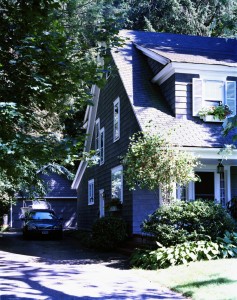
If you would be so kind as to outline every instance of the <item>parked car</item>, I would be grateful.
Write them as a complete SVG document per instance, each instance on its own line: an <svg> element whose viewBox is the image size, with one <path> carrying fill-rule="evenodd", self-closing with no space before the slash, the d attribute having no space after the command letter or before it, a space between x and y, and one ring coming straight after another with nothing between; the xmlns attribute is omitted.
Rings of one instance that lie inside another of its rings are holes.
<svg viewBox="0 0 237 300"><path fill-rule="evenodd" d="M21 219L22 221L23 219L23 225L22 229L24 238L39 237L49 237L61 239L63 236L63 227L62 218L57 217L54 211L50 209L29 209Z"/></svg>

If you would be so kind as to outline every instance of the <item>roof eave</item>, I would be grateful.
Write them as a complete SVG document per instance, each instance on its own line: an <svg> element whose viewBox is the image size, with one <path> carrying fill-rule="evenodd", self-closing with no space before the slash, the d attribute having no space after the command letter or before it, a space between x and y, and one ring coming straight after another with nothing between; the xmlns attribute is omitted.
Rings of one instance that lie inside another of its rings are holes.
<svg viewBox="0 0 237 300"><path fill-rule="evenodd" d="M237 68L234 66L230 66L215 64L200 64L196 63L176 62L171 62L165 66L162 70L153 77L152 82L155 83L161 84L166 81L169 77L175 73L192 74L199 74L203 79L206 75L210 77L211 73L216 79L217 77L220 79L225 80L228 73L228 76L237 76Z"/></svg>
<svg viewBox="0 0 237 300"><path fill-rule="evenodd" d="M170 59L167 58L159 54L158 54L151 50L139 45L135 43L134 44L138 50L142 51L143 54L152 59L162 64L162 65L166 65L170 63L171 62Z"/></svg>

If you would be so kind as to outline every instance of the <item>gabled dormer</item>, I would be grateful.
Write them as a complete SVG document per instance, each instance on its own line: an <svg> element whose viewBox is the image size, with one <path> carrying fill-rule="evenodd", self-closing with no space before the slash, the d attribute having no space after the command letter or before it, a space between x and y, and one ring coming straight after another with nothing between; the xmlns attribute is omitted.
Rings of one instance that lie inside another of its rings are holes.
<svg viewBox="0 0 237 300"><path fill-rule="evenodd" d="M173 35L165 34L159 34L159 39L155 39L143 44L135 43L135 47L145 55L154 75L151 81L159 86L175 117L179 119L192 119L199 118L199 111L206 107L222 105L228 105L234 116L236 113L236 89L237 73L236 42L233 40L229 40L214 38L196 37L184 36L180 35L173 38Z"/></svg>

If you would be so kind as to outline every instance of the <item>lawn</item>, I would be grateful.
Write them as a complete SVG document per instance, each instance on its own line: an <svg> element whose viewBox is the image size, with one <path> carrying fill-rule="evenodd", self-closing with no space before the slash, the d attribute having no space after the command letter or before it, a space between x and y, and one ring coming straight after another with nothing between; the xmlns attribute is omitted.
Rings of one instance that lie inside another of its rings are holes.
<svg viewBox="0 0 237 300"><path fill-rule="evenodd" d="M142 271L142 275L150 279L148 280L154 281L161 285L165 286L195 300L237 300L237 259L222 259L218 260L195 262L191 263L187 266L183 265L155 271ZM137 270L139 273L141 270Z"/></svg>

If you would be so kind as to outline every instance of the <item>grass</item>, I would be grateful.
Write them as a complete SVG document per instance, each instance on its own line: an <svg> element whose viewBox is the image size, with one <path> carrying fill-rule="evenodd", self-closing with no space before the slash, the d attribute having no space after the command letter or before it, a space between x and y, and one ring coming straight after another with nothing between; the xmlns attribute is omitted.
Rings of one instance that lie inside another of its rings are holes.
<svg viewBox="0 0 237 300"><path fill-rule="evenodd" d="M149 277L149 280L154 281L161 285L165 286L190 298L196 300L237 300L237 259L224 259L207 261L195 262L189 264L188 266L182 265L156 271L142 271L142 276ZM139 272L142 270L136 270Z"/></svg>

